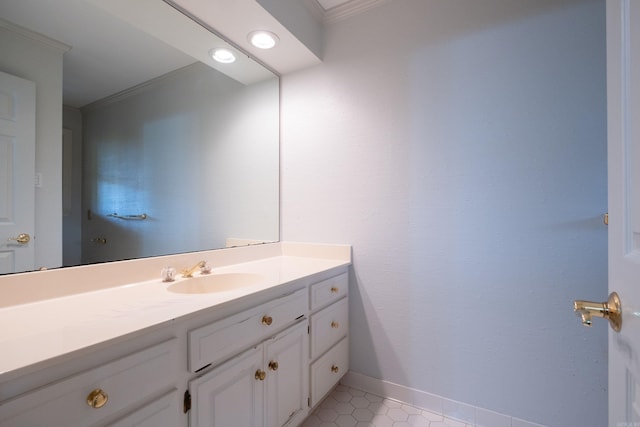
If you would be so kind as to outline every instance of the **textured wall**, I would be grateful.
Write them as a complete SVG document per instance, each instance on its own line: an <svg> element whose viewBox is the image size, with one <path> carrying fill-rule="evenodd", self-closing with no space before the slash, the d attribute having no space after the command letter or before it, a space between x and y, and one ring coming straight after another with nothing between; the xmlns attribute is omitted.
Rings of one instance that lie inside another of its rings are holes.
<svg viewBox="0 0 640 427"><path fill-rule="evenodd" d="M282 236L284 240L352 243L354 258L351 307L351 367L354 371L495 411L552 426L606 426L606 327L603 321L590 330L581 327L571 310L573 298L604 299L607 291L606 229L600 220L606 206L605 10L603 0L398 0L327 28L324 64L283 77L282 96Z"/></svg>

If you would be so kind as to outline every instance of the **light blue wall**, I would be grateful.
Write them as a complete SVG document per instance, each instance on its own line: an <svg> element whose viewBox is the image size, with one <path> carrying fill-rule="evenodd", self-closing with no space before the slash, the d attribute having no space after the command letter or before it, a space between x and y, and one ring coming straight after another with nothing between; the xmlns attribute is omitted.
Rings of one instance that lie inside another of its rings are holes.
<svg viewBox="0 0 640 427"><path fill-rule="evenodd" d="M572 299L604 299L607 292L607 235L600 216L606 211L606 109L604 0L398 0L327 28L324 64L284 77L282 95L282 238L288 240L353 243L354 272L351 290L351 369L360 373L549 426L603 427L607 421L606 326L603 321L590 330L582 327L572 312Z"/></svg>

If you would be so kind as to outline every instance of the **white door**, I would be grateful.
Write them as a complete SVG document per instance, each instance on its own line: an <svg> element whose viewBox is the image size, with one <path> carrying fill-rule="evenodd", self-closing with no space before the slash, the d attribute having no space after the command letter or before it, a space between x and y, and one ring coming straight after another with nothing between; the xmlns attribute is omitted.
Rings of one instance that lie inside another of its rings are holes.
<svg viewBox="0 0 640 427"><path fill-rule="evenodd" d="M34 244L30 240L34 230L34 208L35 144L35 83L4 73L0 72L0 274L32 270L34 266Z"/></svg>
<svg viewBox="0 0 640 427"><path fill-rule="evenodd" d="M640 0L607 0L608 150L609 232L609 291L619 293L622 310L622 323L620 332L609 331L609 427L640 427Z"/></svg>

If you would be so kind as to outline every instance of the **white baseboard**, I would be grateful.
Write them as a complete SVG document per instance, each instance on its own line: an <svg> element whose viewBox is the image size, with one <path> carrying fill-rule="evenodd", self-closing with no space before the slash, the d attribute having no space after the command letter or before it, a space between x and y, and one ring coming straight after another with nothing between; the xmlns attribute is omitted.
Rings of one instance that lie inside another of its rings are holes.
<svg viewBox="0 0 640 427"><path fill-rule="evenodd" d="M544 427L544 426L492 411L449 399L433 394L371 377L350 371L340 380L341 384L380 396L402 402L412 406L442 415L448 418L460 421L478 427Z"/></svg>

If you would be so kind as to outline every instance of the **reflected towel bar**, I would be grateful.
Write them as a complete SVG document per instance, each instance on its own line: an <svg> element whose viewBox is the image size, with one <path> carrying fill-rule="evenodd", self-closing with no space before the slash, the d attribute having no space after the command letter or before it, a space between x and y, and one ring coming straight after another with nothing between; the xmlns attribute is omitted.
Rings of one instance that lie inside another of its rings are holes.
<svg viewBox="0 0 640 427"><path fill-rule="evenodd" d="M108 214L107 216L116 218L124 220L145 220L147 219L147 215L146 213L135 215L119 215L116 213L112 213L114 214Z"/></svg>

